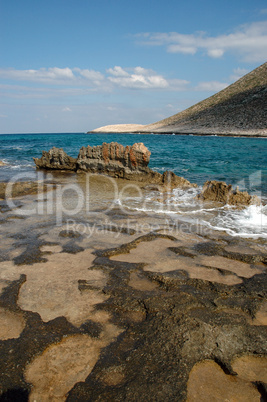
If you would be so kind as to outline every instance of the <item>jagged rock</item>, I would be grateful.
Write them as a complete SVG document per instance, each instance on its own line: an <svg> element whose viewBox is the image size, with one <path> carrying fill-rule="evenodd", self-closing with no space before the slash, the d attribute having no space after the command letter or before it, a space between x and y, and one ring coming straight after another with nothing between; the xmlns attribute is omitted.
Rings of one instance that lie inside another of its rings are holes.
<svg viewBox="0 0 267 402"><path fill-rule="evenodd" d="M167 187L169 186L172 188L181 187L179 188L184 188L197 187L197 185L195 184L190 183L188 180L182 177L180 177L176 175L171 171L165 171L162 175L162 181L163 185Z"/></svg>
<svg viewBox="0 0 267 402"><path fill-rule="evenodd" d="M5 166L7 164L5 163L4 162L0 160L0 166Z"/></svg>
<svg viewBox="0 0 267 402"><path fill-rule="evenodd" d="M60 170L71 170L75 171L76 169L76 159L71 157L70 156L66 154L64 150L54 147L48 151L43 151L42 153L42 157L38 159L39 158L33 158L37 168L53 169Z"/></svg>
<svg viewBox="0 0 267 402"><path fill-rule="evenodd" d="M224 182L214 180L212 181L207 181L204 185L202 191L198 196L198 199L206 201L213 201L220 202L224 204L239 206L247 206L253 204L260 204L260 199L256 196L252 196L245 191L243 192L239 191L239 189L234 190L230 184L228 185Z"/></svg>
<svg viewBox="0 0 267 402"><path fill-rule="evenodd" d="M115 142L109 143L111 144L103 143L102 145L93 147L82 147L78 156L77 163L78 171L82 171L108 174L109 176L156 184L160 186L160 190L177 187L190 187L194 186L187 180L181 177L177 176L172 172L167 171L161 174L150 169L148 165L151 153L143 143L136 143L132 146L127 146L125 147Z"/></svg>
<svg viewBox="0 0 267 402"><path fill-rule="evenodd" d="M110 144L104 143L101 145L92 147L88 145L87 147L82 147L79 153L77 161L78 170L87 171L96 173L101 172L112 176L125 178L125 175L134 172L147 173L147 168L151 153L145 146L143 143L137 143L132 146L124 146L115 142L111 142Z"/></svg>
<svg viewBox="0 0 267 402"><path fill-rule="evenodd" d="M54 147L48 151L43 151L41 159L33 158L37 168L63 170L71 170L79 172L101 173L113 177L126 179L134 181L142 182L146 184L156 184L161 191L168 190L175 187L189 188L196 185L181 177L177 176L172 172L167 171L162 174L152 170L148 166L151 153L143 143L136 143L131 146L124 146L115 142L111 142L110 144L104 143L102 145L82 147L80 151L77 159L70 157L63 150Z"/></svg>

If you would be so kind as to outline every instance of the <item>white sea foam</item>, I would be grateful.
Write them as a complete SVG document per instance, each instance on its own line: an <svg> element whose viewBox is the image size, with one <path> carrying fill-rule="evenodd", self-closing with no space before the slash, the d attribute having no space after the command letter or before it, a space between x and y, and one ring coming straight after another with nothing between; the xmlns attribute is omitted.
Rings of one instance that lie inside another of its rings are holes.
<svg viewBox="0 0 267 402"><path fill-rule="evenodd" d="M261 206L252 205L247 208L241 212L239 219L240 224L245 226L248 225L251 227L260 227L267 230L267 206L259 205Z"/></svg>
<svg viewBox="0 0 267 402"><path fill-rule="evenodd" d="M166 194L160 194L157 192L148 192L143 199L137 197L135 198L131 197L123 200L123 205L126 209L138 212L143 212L149 214L161 214L173 216L175 215L184 221L192 223L197 223L213 230L223 231L233 236L256 238L262 237L267 239L267 206L259 206L253 205L240 210L228 205L222 206L214 205L201 202L196 197L200 190L200 187L187 190L176 189L171 192Z"/></svg>
<svg viewBox="0 0 267 402"><path fill-rule="evenodd" d="M252 205L242 210L236 210L235 208L227 207L212 220L206 223L210 228L217 230L222 230L233 236L247 237L256 238L262 237L267 239L267 206L260 206Z"/></svg>

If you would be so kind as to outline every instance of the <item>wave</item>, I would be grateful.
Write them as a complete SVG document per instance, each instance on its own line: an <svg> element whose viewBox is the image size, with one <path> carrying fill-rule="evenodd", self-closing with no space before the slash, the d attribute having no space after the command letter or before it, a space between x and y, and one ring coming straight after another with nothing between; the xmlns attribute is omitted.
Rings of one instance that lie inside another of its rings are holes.
<svg viewBox="0 0 267 402"><path fill-rule="evenodd" d="M226 205L217 205L210 203L207 204L195 199L200 190L195 188L187 190L176 189L167 194L161 194L154 192L147 193L144 198L130 197L123 200L123 207L129 210L137 212L141 212L149 214L162 214L173 217L177 215L177 219L187 222L194 223L198 225L202 225L213 230L226 232L230 235L251 238L267 238L267 206L261 205L260 206L252 205L239 210L232 206Z"/></svg>
<svg viewBox="0 0 267 402"><path fill-rule="evenodd" d="M209 224L215 229L218 230L224 230L233 236L249 237L258 238L260 237L267 238L267 206L259 205L261 206L251 205L242 210L237 210L233 208L230 208L221 215L219 215L215 221Z"/></svg>
<svg viewBox="0 0 267 402"><path fill-rule="evenodd" d="M14 164L16 165L9 165L8 167L11 169L15 169L20 170L26 168L33 168L35 167L31 164L16 164L18 165Z"/></svg>

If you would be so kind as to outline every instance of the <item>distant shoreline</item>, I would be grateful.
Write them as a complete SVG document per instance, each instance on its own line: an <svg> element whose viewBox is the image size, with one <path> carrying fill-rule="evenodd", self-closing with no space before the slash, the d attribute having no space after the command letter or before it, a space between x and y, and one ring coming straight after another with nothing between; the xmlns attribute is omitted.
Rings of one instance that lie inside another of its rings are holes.
<svg viewBox="0 0 267 402"><path fill-rule="evenodd" d="M247 138L267 138L267 134L226 134L216 133L212 134L208 133L185 133L181 132L177 133L171 132L163 132L159 133L155 132L123 132L125 133L113 131L111 132L102 132L102 134L132 134L137 135L135 134L146 135L177 135L198 136L211 136L226 137ZM101 134L101 132L88 131L86 134Z"/></svg>
<svg viewBox="0 0 267 402"><path fill-rule="evenodd" d="M105 130L103 126L103 130L100 131L99 129L89 131L85 134L131 134L164 135L177 135L200 136L212 136L229 137L252 138L267 138L267 132L265 133L257 133L253 132L251 133L247 132L241 133L233 133L211 132L210 133L204 132L186 132L180 131L182 132L168 131L159 132L155 131L147 131L137 130L139 131L129 130L120 131L114 130Z"/></svg>

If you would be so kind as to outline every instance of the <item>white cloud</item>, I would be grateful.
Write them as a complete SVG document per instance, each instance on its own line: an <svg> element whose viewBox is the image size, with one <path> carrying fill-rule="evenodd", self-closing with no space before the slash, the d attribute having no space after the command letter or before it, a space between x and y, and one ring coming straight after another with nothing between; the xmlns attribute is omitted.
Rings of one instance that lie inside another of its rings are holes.
<svg viewBox="0 0 267 402"><path fill-rule="evenodd" d="M12 84L4 85L0 84L0 88L2 97L8 98L19 99L57 99L69 97L83 97L88 95L97 90L95 88L67 86L65 87L62 85L61 87L55 86L54 88L51 84L48 86L43 87L37 86L18 85Z"/></svg>
<svg viewBox="0 0 267 402"><path fill-rule="evenodd" d="M54 81L52 82L63 80L64 82L67 80L74 80L74 74L70 68L65 68L61 69L61 68L54 67L52 68L41 68L37 70L32 69L28 70L2 69L0 71L0 77L10 79L18 80L23 81L28 81L43 82Z"/></svg>
<svg viewBox="0 0 267 402"><path fill-rule="evenodd" d="M129 68L124 68L120 66L107 69L105 75L97 71L88 69L84 70L77 68L71 69L58 69L54 68L35 70L20 70L10 69L6 70L0 69L0 78L7 78L23 82L23 85L13 84L0 84L2 94L5 98L22 99L63 99L68 97L75 98L79 98L88 96L93 93L104 93L119 90L135 89L140 90L164 90L170 92L197 91L217 92L224 88L229 84L222 82L215 81L205 82L201 82L195 87L190 86L190 82L182 79L168 79L151 69L146 69L140 66ZM25 82L32 82L34 76L34 82L43 84L45 77L49 77L46 86L26 85ZM237 69L233 73L243 75L247 70ZM68 112L73 111L68 107L64 107L61 111ZM61 84L59 87L59 75L61 78ZM27 71L34 71L31 76Z"/></svg>
<svg viewBox="0 0 267 402"><path fill-rule="evenodd" d="M213 37L204 32L197 32L193 34L183 34L175 32L165 33L148 33L136 35L137 39L141 41L142 44L153 46L165 46L167 51L171 53L195 54L198 51L202 51L210 57L215 58L221 57L227 52L231 52L240 57L243 61L250 62L264 62L267 58L267 21L261 21L241 26L233 32L228 34L216 36Z"/></svg>
<svg viewBox="0 0 267 402"><path fill-rule="evenodd" d="M111 68L107 69L107 73L111 74L112 76L119 77L128 77L129 75L130 74L121 68L123 67L117 66L113 67L115 68Z"/></svg>
<svg viewBox="0 0 267 402"><path fill-rule="evenodd" d="M173 53L181 53L194 55L197 51L197 48L192 46L177 45L173 44L168 46L168 52Z"/></svg>
<svg viewBox="0 0 267 402"><path fill-rule="evenodd" d="M210 57L215 58L219 58L223 56L224 52L224 50L220 49L209 49L207 52Z"/></svg>
<svg viewBox="0 0 267 402"><path fill-rule="evenodd" d="M92 70L75 68L71 69L67 67L65 68L51 67L53 68L41 68L37 70L32 69L26 70L17 70L12 68L6 69L0 69L0 78L12 80L32 82L36 82L44 84L67 85L99 85L99 83L103 81L104 77L100 72Z"/></svg>
<svg viewBox="0 0 267 402"><path fill-rule="evenodd" d="M99 72L94 70L84 69L74 68L73 71L80 75L82 77L88 80L98 83L104 80L104 76L103 74Z"/></svg>
<svg viewBox="0 0 267 402"><path fill-rule="evenodd" d="M152 70L141 68L143 67L137 67L126 70L119 66L116 66L112 69L108 69L107 71L110 75L107 79L112 83L120 87L129 88L145 89L160 88L169 88L169 83L163 76L158 74Z"/></svg>
<svg viewBox="0 0 267 402"><path fill-rule="evenodd" d="M64 112L71 112L72 111L71 108L67 107L65 107L61 110Z"/></svg>
<svg viewBox="0 0 267 402"><path fill-rule="evenodd" d="M249 70L242 68L237 68L233 70L233 73L230 78L232 81L236 81L242 77L249 72Z"/></svg>
<svg viewBox="0 0 267 402"><path fill-rule="evenodd" d="M52 68L36 70L30 70L0 69L0 78L7 78L23 82L23 85L8 83L0 84L0 88L2 92L2 97L17 99L53 99L62 100L62 104L64 105L67 98L75 98L80 99L94 94L109 93L120 90L134 89L139 90L154 90L171 92L196 91L217 92L223 89L230 84L223 82L215 81L201 82L194 86L190 85L189 81L181 79L169 79L151 69L146 69L140 66L125 68L118 66L106 70L106 75L94 70L74 68L75 69L64 69ZM234 74L230 77L230 81L234 81L247 73L246 69L238 68L234 70ZM34 82L44 84L44 77L49 77L46 86L32 84L32 76L34 76ZM73 110L66 106L61 106L63 112L70 112ZM59 85L59 75L61 78L61 85ZM34 71L32 75L27 72ZM31 85L26 85L27 80Z"/></svg>
<svg viewBox="0 0 267 402"><path fill-rule="evenodd" d="M199 91L218 92L222 90L228 86L229 84L216 81L211 81L207 82L200 82L195 88L195 90Z"/></svg>
<svg viewBox="0 0 267 402"><path fill-rule="evenodd" d="M41 68L37 70L0 69L0 78L7 80L36 83L50 85L50 90L46 87L39 91L34 87L30 87L29 91L44 96L49 95L53 89L53 85L61 86L63 88L54 88L55 91L64 91L88 94L88 91L98 91L109 92L117 88L154 89L184 90L186 85L190 82L178 79L168 80L164 77L151 69L146 69L140 66L129 68L124 68L120 66L115 67L107 69L105 75L98 71L88 69L72 68L74 69L66 68L61 69L56 67L50 68ZM6 92L12 92L12 87L18 89L18 86L13 85L5 85ZM20 94L23 95L24 90L28 90L26 86L20 88Z"/></svg>

